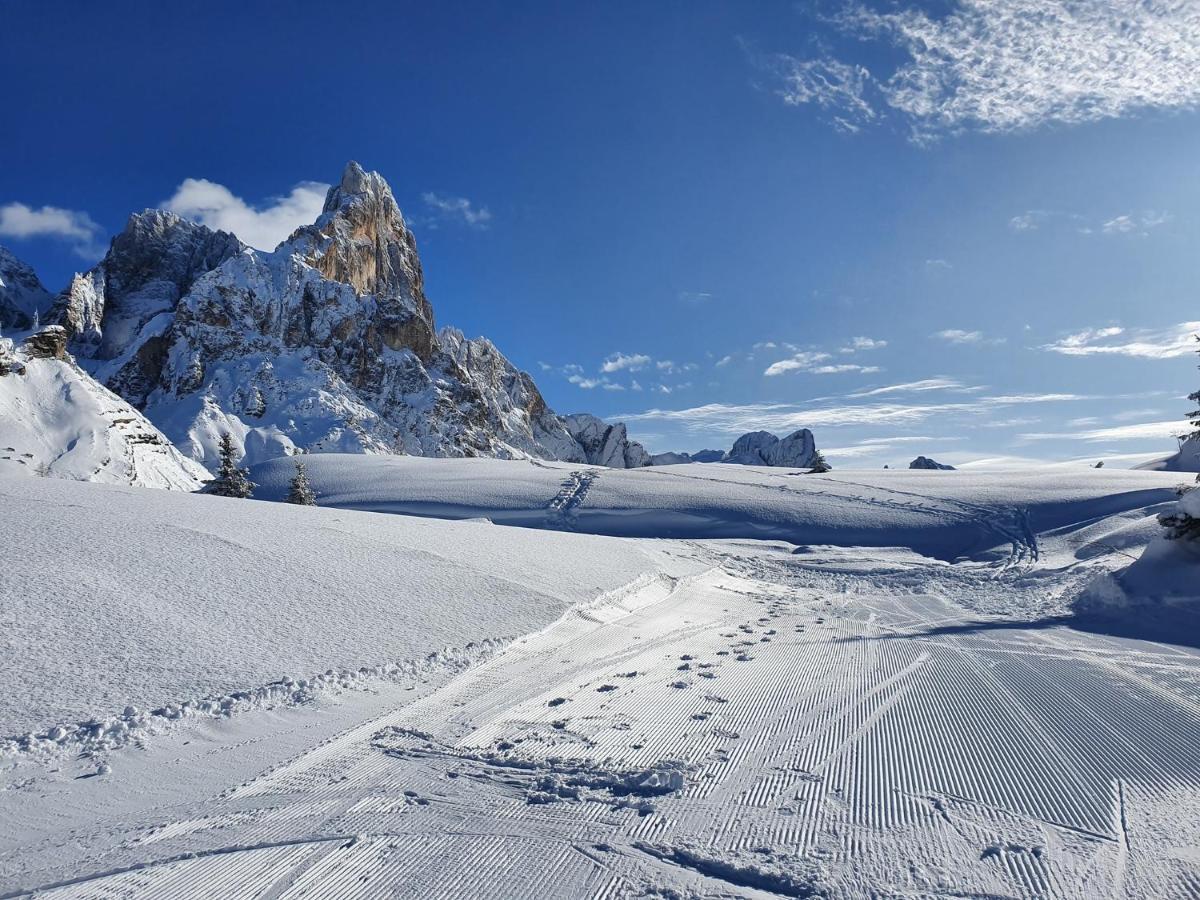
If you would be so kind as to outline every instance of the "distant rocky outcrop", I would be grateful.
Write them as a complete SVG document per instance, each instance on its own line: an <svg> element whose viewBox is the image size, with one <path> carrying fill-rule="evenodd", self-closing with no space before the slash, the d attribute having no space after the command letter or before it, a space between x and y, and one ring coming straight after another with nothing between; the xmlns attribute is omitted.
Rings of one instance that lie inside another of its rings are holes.
<svg viewBox="0 0 1200 900"><path fill-rule="evenodd" d="M919 456L911 461L908 467L910 469L933 470L955 470L954 466L940 463L930 458L923 456Z"/></svg>
<svg viewBox="0 0 1200 900"><path fill-rule="evenodd" d="M692 453L661 453L650 457L649 465L668 465L686 463L714 463L721 462L746 465L807 468L813 465L818 455L813 434L809 429L798 429L782 439L767 431L750 432L738 438L729 451L707 449Z"/></svg>
<svg viewBox="0 0 1200 900"><path fill-rule="evenodd" d="M640 443L629 441L625 425L621 423L609 424L590 414L567 415L563 420L569 432L582 449L588 463L618 468L638 468L652 464L651 457Z"/></svg>
<svg viewBox="0 0 1200 900"><path fill-rule="evenodd" d="M761 431L748 433L737 439L722 461L736 464L786 467L809 467L815 459L816 449L814 437L810 429L798 429L782 439L769 432Z"/></svg>

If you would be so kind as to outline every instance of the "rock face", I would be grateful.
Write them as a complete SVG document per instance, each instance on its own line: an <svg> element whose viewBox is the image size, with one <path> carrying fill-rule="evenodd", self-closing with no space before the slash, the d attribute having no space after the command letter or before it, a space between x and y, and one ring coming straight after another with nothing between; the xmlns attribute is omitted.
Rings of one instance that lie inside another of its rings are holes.
<svg viewBox="0 0 1200 900"><path fill-rule="evenodd" d="M623 426L577 427L587 445L547 405L529 375L516 369L488 340L468 340L453 328L437 331L414 240L384 179L351 162L327 196L322 214L313 225L302 227L270 254L252 250L233 237L155 210L134 215L99 266L76 278L57 300L56 315L71 337L70 347L100 380L144 411L188 456L213 467L220 433L229 432L245 453L245 464L303 450L451 456L532 457L610 465L645 465L646 451L626 438Z"/></svg>
<svg viewBox="0 0 1200 900"><path fill-rule="evenodd" d="M61 360L66 358L67 332L62 326L52 325L44 328L26 338L25 345L29 358L38 359L56 359Z"/></svg>
<svg viewBox="0 0 1200 900"><path fill-rule="evenodd" d="M32 327L36 320L46 321L53 299L42 285L31 267L21 261L0 245L0 330L23 330Z"/></svg>
<svg viewBox="0 0 1200 900"><path fill-rule="evenodd" d="M923 456L919 456L909 463L909 469L940 470L953 470L956 468L947 464L942 464L930 458Z"/></svg>
<svg viewBox="0 0 1200 900"><path fill-rule="evenodd" d="M706 449L689 454L691 462L704 463L720 462L725 459L726 452L721 450Z"/></svg>
<svg viewBox="0 0 1200 900"><path fill-rule="evenodd" d="M748 433L737 439L722 461L731 463L783 467L809 467L815 458L816 448L812 432L807 429L800 429L781 439L769 432L761 431Z"/></svg>
<svg viewBox="0 0 1200 900"><path fill-rule="evenodd" d="M651 457L640 443L629 441L625 425L621 423L609 424L590 414L577 414L565 417L564 422L571 435L580 446L588 463L618 468L638 468L652 464Z"/></svg>

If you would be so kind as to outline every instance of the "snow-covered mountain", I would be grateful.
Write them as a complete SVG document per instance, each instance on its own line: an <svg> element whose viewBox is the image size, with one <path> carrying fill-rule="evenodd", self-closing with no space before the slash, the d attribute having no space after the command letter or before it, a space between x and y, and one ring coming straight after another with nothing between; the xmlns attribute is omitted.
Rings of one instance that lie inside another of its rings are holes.
<svg viewBox="0 0 1200 900"><path fill-rule="evenodd" d="M15 257L5 248L0 245L0 330L30 329L36 319L44 319L50 308L53 298L43 286L32 268Z"/></svg>
<svg viewBox="0 0 1200 900"><path fill-rule="evenodd" d="M781 439L770 432L762 431L748 433L737 439L722 461L741 464L792 467L809 467L815 459L816 449L814 437L810 429L799 429Z"/></svg>
<svg viewBox="0 0 1200 900"><path fill-rule="evenodd" d="M488 340L468 340L456 329L436 329L414 240L384 178L351 162L327 196L322 215L267 254L247 247L232 236L154 209L133 216L99 265L74 279L55 304L55 318L70 332L72 352L103 382L137 406L189 456L212 467L219 434L228 431L243 448L249 463L306 450L449 456L529 457L620 466L647 465L650 456L623 431L588 417L565 420L548 407L530 376L514 367Z"/></svg>
<svg viewBox="0 0 1200 900"><path fill-rule="evenodd" d="M0 338L0 472L10 471L88 481L144 486L191 491L197 489L208 475L201 466L180 454L165 436L128 403L96 381L65 353L66 333L60 326L51 326L30 335L17 346L10 338Z"/></svg>

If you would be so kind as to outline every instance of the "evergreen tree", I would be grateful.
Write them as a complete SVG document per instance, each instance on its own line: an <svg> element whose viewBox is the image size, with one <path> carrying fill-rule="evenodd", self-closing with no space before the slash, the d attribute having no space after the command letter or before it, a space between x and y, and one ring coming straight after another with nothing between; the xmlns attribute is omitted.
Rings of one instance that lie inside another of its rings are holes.
<svg viewBox="0 0 1200 900"><path fill-rule="evenodd" d="M1200 407L1187 413L1186 416L1192 429L1192 433L1186 437L1200 437ZM1188 395L1188 399L1194 403L1200 404L1200 391L1196 391ZM1194 335L1195 339L1200 343L1200 335ZM1200 353L1199 348L1196 353Z"/></svg>
<svg viewBox="0 0 1200 900"><path fill-rule="evenodd" d="M821 474L829 472L832 468L819 450L814 452L814 456L810 468L809 474Z"/></svg>
<svg viewBox="0 0 1200 900"><path fill-rule="evenodd" d="M249 479L248 470L237 467L235 457L236 449L228 432L222 434L219 447L220 462L217 477L208 483L204 489L205 493L221 496L240 498L251 498L254 485Z"/></svg>
<svg viewBox="0 0 1200 900"><path fill-rule="evenodd" d="M298 505L316 506L316 494L308 479L304 463L298 460L295 464L296 472L290 484L290 490L285 502Z"/></svg>

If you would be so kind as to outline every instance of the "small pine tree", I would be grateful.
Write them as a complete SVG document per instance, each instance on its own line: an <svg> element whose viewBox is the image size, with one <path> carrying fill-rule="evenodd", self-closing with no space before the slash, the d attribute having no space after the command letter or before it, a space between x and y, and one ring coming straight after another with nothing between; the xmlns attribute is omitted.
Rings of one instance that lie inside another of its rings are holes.
<svg viewBox="0 0 1200 900"><path fill-rule="evenodd" d="M241 498L251 498L254 485L249 479L248 470L237 467L235 457L236 449L228 432L222 434L219 446L220 464L217 477L205 487L204 492L218 496Z"/></svg>
<svg viewBox="0 0 1200 900"><path fill-rule="evenodd" d="M814 452L814 456L810 468L809 474L821 474L829 472L832 468L819 450Z"/></svg>
<svg viewBox="0 0 1200 900"><path fill-rule="evenodd" d="M304 463L300 461L295 462L296 473L290 484L290 490L285 502L298 505L316 506L316 493L313 489L308 479Z"/></svg>
<svg viewBox="0 0 1200 900"><path fill-rule="evenodd" d="M1188 437L1200 437L1200 406L1198 408L1186 413L1186 417L1189 421L1192 432ZM1188 395L1187 399L1199 405L1200 405L1200 391L1195 391ZM1200 343L1200 335L1194 335L1195 339ZM1199 348L1196 353L1200 353Z"/></svg>

